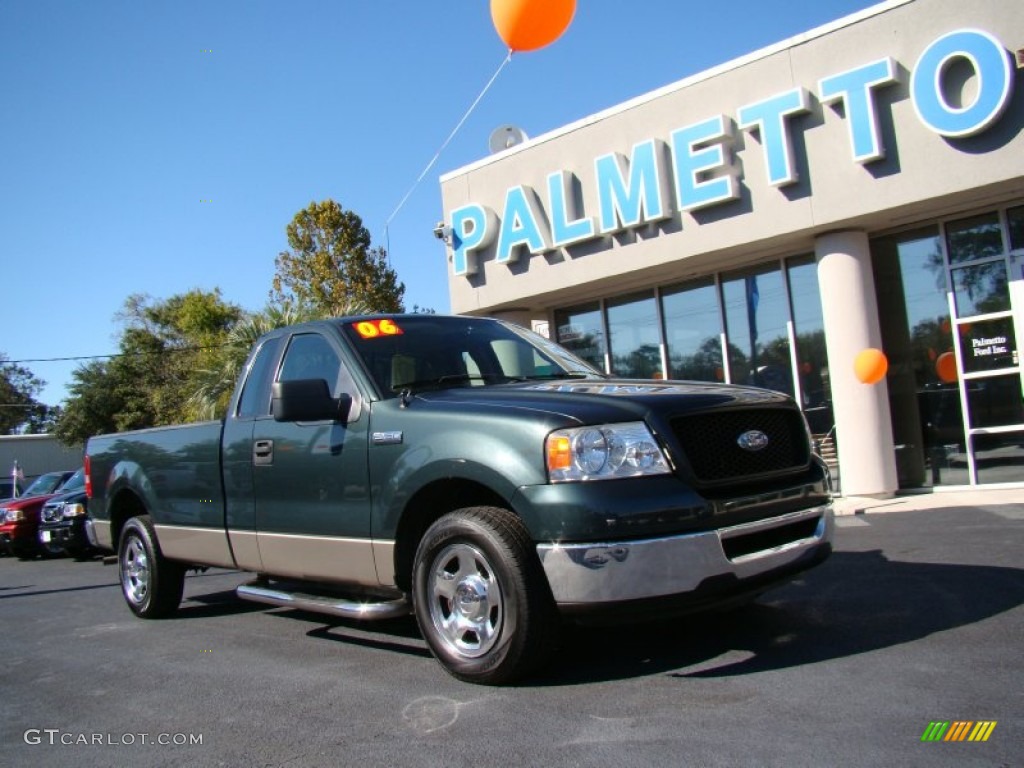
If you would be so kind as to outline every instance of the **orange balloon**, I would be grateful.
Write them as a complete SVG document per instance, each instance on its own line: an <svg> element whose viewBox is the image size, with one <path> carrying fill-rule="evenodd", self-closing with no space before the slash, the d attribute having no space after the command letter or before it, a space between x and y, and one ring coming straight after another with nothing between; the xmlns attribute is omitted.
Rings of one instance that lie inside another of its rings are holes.
<svg viewBox="0 0 1024 768"><path fill-rule="evenodd" d="M880 381L886 374L888 367L888 362L886 356L881 350L873 348L867 348L858 353L854 361L854 371L857 379L866 384L874 384Z"/></svg>
<svg viewBox="0 0 1024 768"><path fill-rule="evenodd" d="M572 21L576 7L576 0L491 0L491 15L496 30L501 38L512 51L529 51L538 49L550 44L560 37Z"/></svg>
<svg viewBox="0 0 1024 768"><path fill-rule="evenodd" d="M936 374L942 383L955 383L958 379L958 375L956 362L954 353L951 350L938 356L935 365Z"/></svg>

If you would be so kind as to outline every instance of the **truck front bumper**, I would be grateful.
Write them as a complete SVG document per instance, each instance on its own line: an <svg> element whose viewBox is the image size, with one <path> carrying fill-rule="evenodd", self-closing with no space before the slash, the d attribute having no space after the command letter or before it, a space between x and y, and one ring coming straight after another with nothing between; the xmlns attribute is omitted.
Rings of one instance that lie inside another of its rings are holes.
<svg viewBox="0 0 1024 768"><path fill-rule="evenodd" d="M545 542L536 548L556 602L565 615L622 611L629 615L648 612L662 614L673 609L688 610L712 606L761 591L823 561L830 553L835 529L831 505L823 505L754 522L695 533L630 541L557 544Z"/></svg>

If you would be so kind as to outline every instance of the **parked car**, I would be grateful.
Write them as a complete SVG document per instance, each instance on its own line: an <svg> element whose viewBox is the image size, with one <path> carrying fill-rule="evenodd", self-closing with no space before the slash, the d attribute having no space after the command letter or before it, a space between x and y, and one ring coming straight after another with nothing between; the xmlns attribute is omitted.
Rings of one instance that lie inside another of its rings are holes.
<svg viewBox="0 0 1024 768"><path fill-rule="evenodd" d="M46 501L42 507L38 533L39 545L48 555L55 556L65 553L79 560L87 559L99 551L90 542L86 534L87 500L85 489L84 470L80 469L61 489L60 493Z"/></svg>
<svg viewBox="0 0 1024 768"><path fill-rule="evenodd" d="M26 490L23 496L3 502L0 507L0 547L22 559L31 559L39 555L45 556L49 554L39 546L38 533L40 515L43 504L55 495L56 490L73 476L73 472L63 472L47 473L38 477Z"/></svg>

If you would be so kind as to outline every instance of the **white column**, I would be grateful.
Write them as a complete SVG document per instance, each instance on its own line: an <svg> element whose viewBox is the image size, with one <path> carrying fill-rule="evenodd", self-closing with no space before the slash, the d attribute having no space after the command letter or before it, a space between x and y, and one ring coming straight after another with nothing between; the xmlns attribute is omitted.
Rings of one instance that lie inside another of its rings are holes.
<svg viewBox="0 0 1024 768"><path fill-rule="evenodd" d="M816 239L815 246L827 349L833 410L835 419L842 494L848 496L889 497L898 487L887 386L885 379L873 386L860 382L853 371L856 354L868 347L883 349L868 239L865 233L858 231L843 231L825 234Z"/></svg>

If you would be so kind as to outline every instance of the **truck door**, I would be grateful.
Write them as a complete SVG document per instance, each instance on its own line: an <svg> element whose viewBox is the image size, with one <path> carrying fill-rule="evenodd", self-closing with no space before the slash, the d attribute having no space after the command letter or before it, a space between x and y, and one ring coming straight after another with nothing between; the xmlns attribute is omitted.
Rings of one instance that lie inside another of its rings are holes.
<svg viewBox="0 0 1024 768"><path fill-rule="evenodd" d="M272 419L255 420L252 438L253 480L257 538L264 571L275 575L322 580L340 580L371 585L378 584L370 537L370 513L367 460L367 426L369 420L352 379L332 341L318 332L292 334L288 341L276 380L325 379L334 398L346 392L354 400L348 421L277 422Z"/></svg>
<svg viewBox="0 0 1024 768"><path fill-rule="evenodd" d="M226 508L225 522L233 556L239 568L257 572L263 570L256 537L254 482L253 434L256 420L271 420L271 383L275 374L284 340L281 336L272 336L263 341L251 356L240 384L241 392L233 411L227 415L222 440L222 467Z"/></svg>

